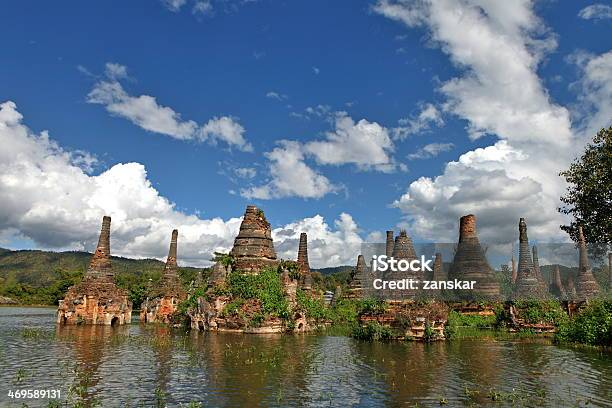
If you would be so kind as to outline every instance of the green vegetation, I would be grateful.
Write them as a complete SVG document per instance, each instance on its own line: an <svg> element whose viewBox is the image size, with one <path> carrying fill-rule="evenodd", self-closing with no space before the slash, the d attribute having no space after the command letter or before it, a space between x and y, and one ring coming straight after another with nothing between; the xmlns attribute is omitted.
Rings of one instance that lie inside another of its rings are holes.
<svg viewBox="0 0 612 408"><path fill-rule="evenodd" d="M566 322L568 318L560 303L556 300L526 300L522 301L514 301L515 308L520 311L520 317L524 319L526 323L534 324L541 323L546 323L558 326ZM501 319L506 318L505 314L498 314L498 324Z"/></svg>
<svg viewBox="0 0 612 408"><path fill-rule="evenodd" d="M0 295L9 297L22 304L33 304L50 305L57 304L59 299L63 299L68 288L82 280L92 255L86 252L64 252L34 251L27 250L15 251L0 249ZM116 276L117 284L128 291L135 308L138 308L146 296L146 292L149 286L159 281L165 263L152 259L137 260L117 257L113 257L112 261ZM197 279L202 270L197 268L179 267L179 274L182 281L186 286Z"/></svg>
<svg viewBox="0 0 612 408"><path fill-rule="evenodd" d="M369 341L387 341L392 339L396 337L397 335L392 329L379 324L375 322L371 322L364 326L357 325L353 329L351 335L354 339Z"/></svg>
<svg viewBox="0 0 612 408"><path fill-rule="evenodd" d="M590 249L595 258L601 259L606 252L606 248L612 244L612 171L612 126L607 129L601 129L591 142L586 147L582 156L574 161L567 170L560 173L566 180L569 186L565 195L560 198L563 206L558 210L562 213L571 215L574 219L569 225L564 225L560 228L568 233L574 241L578 242L578 224L583 227L586 242L593 244Z"/></svg>
<svg viewBox="0 0 612 408"><path fill-rule="evenodd" d="M608 347L612 346L612 300L607 299L605 300L593 300L573 318L562 323L555 337L555 341L559 343L579 343L594 346L604 346Z"/></svg>

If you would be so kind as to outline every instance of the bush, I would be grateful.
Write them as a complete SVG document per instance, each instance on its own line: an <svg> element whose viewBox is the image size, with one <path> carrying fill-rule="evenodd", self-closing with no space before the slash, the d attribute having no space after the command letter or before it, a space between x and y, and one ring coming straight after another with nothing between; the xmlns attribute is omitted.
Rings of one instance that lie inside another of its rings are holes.
<svg viewBox="0 0 612 408"><path fill-rule="evenodd" d="M227 292L235 299L240 298L245 300L250 299L260 299L262 306L262 314L276 316L282 318L289 318L289 312L288 302L285 298L281 281L280 276L275 269L268 268L263 270L258 274L249 275L238 272L231 272L228 278Z"/></svg>
<svg viewBox="0 0 612 408"><path fill-rule="evenodd" d="M329 319L332 315L331 310L327 308L324 304L323 300L316 298L310 297L299 288L296 293L296 298L298 307L304 311L307 317L312 318L316 320L320 320Z"/></svg>
<svg viewBox="0 0 612 408"><path fill-rule="evenodd" d="M374 322L370 322L365 326L357 326L353 328L351 335L354 339L369 341L387 341L393 339L395 336L393 330L387 327L383 326L378 323Z"/></svg>
<svg viewBox="0 0 612 408"><path fill-rule="evenodd" d="M607 299L605 300L593 300L576 316L572 319L561 324L554 340L559 343L565 343L569 342L587 344L585 345L612 347L612 301Z"/></svg>

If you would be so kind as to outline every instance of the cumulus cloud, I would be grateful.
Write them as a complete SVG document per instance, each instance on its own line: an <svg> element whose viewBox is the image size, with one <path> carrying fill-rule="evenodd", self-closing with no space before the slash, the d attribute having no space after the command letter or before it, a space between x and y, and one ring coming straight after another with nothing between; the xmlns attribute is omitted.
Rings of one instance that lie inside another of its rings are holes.
<svg viewBox="0 0 612 408"><path fill-rule="evenodd" d="M288 96L284 94L279 93L274 91L270 91L266 93L266 97L271 99L275 99L279 101L283 101L289 98L288 97Z"/></svg>
<svg viewBox="0 0 612 408"><path fill-rule="evenodd" d="M243 167L242 168L238 168L234 169L234 172L238 177L247 179L251 179L255 177L257 173L256 168Z"/></svg>
<svg viewBox="0 0 612 408"><path fill-rule="evenodd" d="M420 178L409 185L407 191L393 204L405 213L408 225L422 238L455 240L459 216L470 213L478 215L481 237L492 242L510 242L516 238L516 224L519 217L527 217L531 238L554 240L567 239L558 226L566 221L556 210L565 186L558 174L571 161L574 152L580 151L583 142L572 133L569 110L551 101L537 74L537 68L542 59L556 44L556 38L533 12L532 3L488 2L464 0L426 1L380 0L374 8L375 12L413 28L423 26L429 31L431 40L445 52L462 74L441 84L439 90L446 99L443 106L444 110L468 121L468 135L474 140L488 133L500 139L490 146L465 153L456 161L448 162L441 176Z"/></svg>
<svg viewBox="0 0 612 408"><path fill-rule="evenodd" d="M391 156L394 150L394 146L387 129L375 122L370 122L364 119L356 122L344 112L338 112L334 119L334 130L326 133L326 139L308 142L304 146L304 151L313 156L319 164L334 165L354 164L360 169L364 170L373 169L385 172L392 172L396 167Z"/></svg>
<svg viewBox="0 0 612 408"><path fill-rule="evenodd" d="M161 0L162 4L169 10L173 12L178 12L187 2L187 0Z"/></svg>
<svg viewBox="0 0 612 408"><path fill-rule="evenodd" d="M308 254L311 267L316 268L344 265L355 265L357 256L360 251L363 240L359 234L359 228L351 216L346 213L341 213L339 219L335 220L333 229L326 223L323 217L319 215L294 222L278 228L273 229L272 233L278 256L284 259L296 259L300 233L305 231L308 235Z"/></svg>
<svg viewBox="0 0 612 408"><path fill-rule="evenodd" d="M118 80L127 77L127 68L119 64L107 63L105 71L106 78L97 82L86 98L88 103L103 105L107 111L113 115L124 118L145 130L169 136L181 140L194 140L198 141L207 140L212 143L223 141L231 147L235 147L243 151L253 151L252 145L244 138L245 128L230 116L215 117L200 128L194 120L183 120L180 114L169 107L160 105L155 97L147 95L133 96L126 92Z"/></svg>
<svg viewBox="0 0 612 408"><path fill-rule="evenodd" d="M230 250L242 219L238 217L225 220L220 218L204 219L179 211L171 201L161 195L152 185L142 163L119 163L96 175L89 175L84 167L83 153L68 152L51 139L46 131L36 135L24 124L15 104L11 101L0 104L0 142L5 148L0 150L0 194L2 201L0 208L0 241L9 242L17 236L33 240L41 248L56 248L93 250L97 241L102 215L112 215L111 247L114 255L140 258L145 257L165 258L172 229L179 229L179 263L206 266L215 251L226 252ZM295 259L297 252L296 236L301 232L309 232L311 258L315 267L341 265L356 257L360 240L357 226L350 215L342 213L332 228L318 215L275 228L274 235L279 254L286 259Z"/></svg>
<svg viewBox="0 0 612 408"><path fill-rule="evenodd" d="M408 155L408 159L425 159L432 158L437 156L443 152L450 151L454 147L454 143L430 143L417 150L416 152Z"/></svg>
<svg viewBox="0 0 612 408"><path fill-rule="evenodd" d="M316 171L306 164L302 147L298 142L285 140L278 142L279 146L266 154L271 180L264 185L241 189L241 195L247 198L266 199L290 197L313 198L320 198L329 193L335 191L339 188L333 185L326 177Z"/></svg>
<svg viewBox="0 0 612 408"><path fill-rule="evenodd" d="M578 15L584 19L607 19L612 18L612 7L608 5L602 4L594 4L581 9Z"/></svg>

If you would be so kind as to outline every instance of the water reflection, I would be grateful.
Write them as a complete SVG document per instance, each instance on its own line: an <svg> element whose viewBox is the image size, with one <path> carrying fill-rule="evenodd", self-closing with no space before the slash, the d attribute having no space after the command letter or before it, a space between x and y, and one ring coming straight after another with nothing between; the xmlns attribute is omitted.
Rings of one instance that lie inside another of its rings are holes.
<svg viewBox="0 0 612 408"><path fill-rule="evenodd" d="M585 406L610 406L612 383L612 362L609 355L556 347L545 341L513 341L489 339L465 340L427 345L416 343L367 343L336 336L252 336L206 333L183 333L161 326L132 325L116 327L64 326L55 328L53 310L41 309L0 308L0 385L0 407L21 406L22 402L7 398L8 388L62 389L62 400L72 402L81 401L90 406L97 402L105 406L179 406L196 400L207 407L286 407L366 407L439 406L441 400L448 402L448 406ZM28 407L47 406L46 402L29 400Z"/></svg>

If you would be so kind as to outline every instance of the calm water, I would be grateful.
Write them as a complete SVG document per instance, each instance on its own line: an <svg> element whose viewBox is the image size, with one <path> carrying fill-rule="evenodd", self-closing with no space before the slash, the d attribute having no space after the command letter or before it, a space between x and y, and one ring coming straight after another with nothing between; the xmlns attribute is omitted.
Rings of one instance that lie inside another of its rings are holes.
<svg viewBox="0 0 612 408"><path fill-rule="evenodd" d="M162 327L147 327L136 324L124 327L55 327L53 309L1 307L0 312L0 407L21 407L24 402L30 407L47 406L48 400L12 400L7 396L9 389L61 389L63 402L85 401L87 406L119 407L160 406L176 407L197 401L206 407L266 407L270 406L345 407L439 406L442 398L448 402L447 406L612 406L612 355L556 347L544 341L497 341L493 339L463 340L426 345L413 343L365 343L342 337L320 335L284 336L264 336L174 332ZM493 402L494 395L502 402Z"/></svg>

